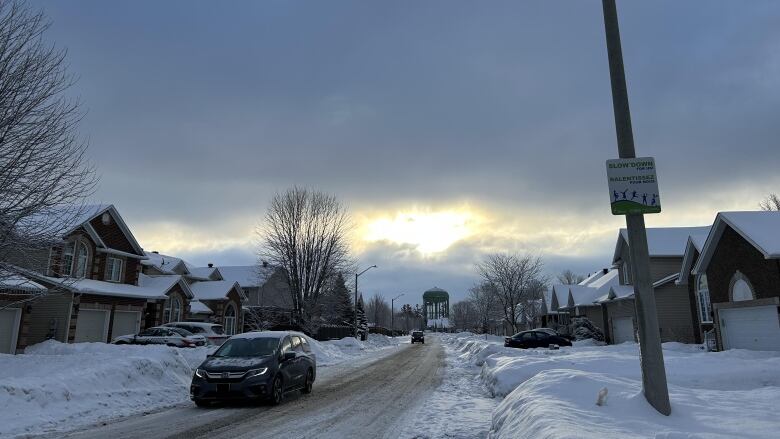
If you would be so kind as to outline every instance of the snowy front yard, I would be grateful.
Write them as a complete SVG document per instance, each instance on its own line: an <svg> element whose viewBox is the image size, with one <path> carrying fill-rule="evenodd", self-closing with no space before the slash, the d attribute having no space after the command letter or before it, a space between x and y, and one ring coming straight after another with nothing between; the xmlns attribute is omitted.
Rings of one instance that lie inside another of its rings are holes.
<svg viewBox="0 0 780 439"><path fill-rule="evenodd" d="M463 333L442 337L457 361L481 367L473 377L495 396L503 399L493 412L490 438L654 438L658 439L695 438L776 438L780 427L775 407L780 398L780 353L737 350L715 353L704 352L696 346L673 343L663 344L672 408L671 417L662 416L646 403L641 391L641 378L637 345L597 346L579 341L572 348L522 350L503 347L502 339ZM605 387L608 392L606 405L596 406L598 394Z"/></svg>
<svg viewBox="0 0 780 439"><path fill-rule="evenodd" d="M14 355L0 354L0 370L4 371L0 379L0 438L56 431L66 431L118 418L189 403L189 387L193 371L214 348L181 349L164 346L122 346L99 343L66 344L49 341L28 348L26 354ZM308 339L317 358L319 367L328 367L370 356L387 347L396 346L398 342L385 336L372 334L367 342L362 342L353 338L324 342Z"/></svg>

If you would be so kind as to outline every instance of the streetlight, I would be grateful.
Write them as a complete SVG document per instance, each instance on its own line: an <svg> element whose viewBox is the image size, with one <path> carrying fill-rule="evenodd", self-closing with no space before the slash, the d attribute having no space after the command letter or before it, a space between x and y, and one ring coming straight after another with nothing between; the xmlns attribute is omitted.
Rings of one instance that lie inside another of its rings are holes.
<svg viewBox="0 0 780 439"><path fill-rule="evenodd" d="M392 299L391 300L391 336L394 336L394 301L404 295L404 293L401 293L401 294Z"/></svg>
<svg viewBox="0 0 780 439"><path fill-rule="evenodd" d="M355 335L357 338L358 332L358 314L357 310L358 298L358 279L360 275L373 268L377 268L377 265L373 265L360 272L355 274L355 296L354 311L355 317L354 315L355 329Z"/></svg>

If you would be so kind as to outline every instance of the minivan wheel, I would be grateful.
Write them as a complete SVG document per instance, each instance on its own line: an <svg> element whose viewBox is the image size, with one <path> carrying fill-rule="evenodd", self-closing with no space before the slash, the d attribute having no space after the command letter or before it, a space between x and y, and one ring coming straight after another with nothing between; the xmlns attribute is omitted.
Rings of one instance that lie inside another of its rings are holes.
<svg viewBox="0 0 780 439"><path fill-rule="evenodd" d="M273 382L272 386L271 399L270 401L272 405L277 405L281 403L283 396L282 380L278 377L276 377Z"/></svg>
<svg viewBox="0 0 780 439"><path fill-rule="evenodd" d="M194 403L195 403L197 407L201 408L205 408L210 406L210 402L199 399L194 399Z"/></svg>
<svg viewBox="0 0 780 439"><path fill-rule="evenodd" d="M306 380L304 386L302 390L302 393L306 394L310 394L312 392L313 386L313 372L310 368L307 373Z"/></svg>

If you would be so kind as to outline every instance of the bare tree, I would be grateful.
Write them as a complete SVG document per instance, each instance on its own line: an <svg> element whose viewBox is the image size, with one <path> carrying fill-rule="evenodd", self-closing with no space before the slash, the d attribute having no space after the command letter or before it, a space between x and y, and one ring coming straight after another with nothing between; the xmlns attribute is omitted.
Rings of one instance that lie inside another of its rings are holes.
<svg viewBox="0 0 780 439"><path fill-rule="evenodd" d="M370 322L377 326L388 327L391 319L390 317L391 311L390 306L386 299L380 294L375 294L369 301L366 307L366 312Z"/></svg>
<svg viewBox="0 0 780 439"><path fill-rule="evenodd" d="M474 285L469 291L469 300L472 304L476 312L476 316L482 333L486 333L489 329L490 323L497 316L502 314L498 300L496 291L493 285L484 282Z"/></svg>
<svg viewBox="0 0 780 439"><path fill-rule="evenodd" d="M271 201L264 220L257 230L261 244L259 253L261 258L286 270L287 278L293 305L303 329L313 333L321 323L319 301L329 280L341 272L347 272L351 267L347 237L350 226L350 220L345 207L333 195L297 187L293 187L285 192L276 194Z"/></svg>
<svg viewBox="0 0 780 439"><path fill-rule="evenodd" d="M760 208L765 211L780 211L780 198L776 193L771 193L763 200L759 204Z"/></svg>
<svg viewBox="0 0 780 439"><path fill-rule="evenodd" d="M543 263L541 257L528 254L523 255L496 253L486 256L484 260L476 265L477 270L484 282L488 283L495 289L496 299L500 303L506 322L511 326L513 331L518 331L518 325L522 320L522 314L524 310L529 308L532 302L537 299L535 295L538 282L542 279Z"/></svg>
<svg viewBox="0 0 780 439"><path fill-rule="evenodd" d="M578 284L583 281L586 277L582 275L575 274L571 269L567 269L558 274L557 278L560 284L567 285L574 285Z"/></svg>
<svg viewBox="0 0 780 439"><path fill-rule="evenodd" d="M24 3L1 1L0 6L0 285L16 285L24 279L23 269L45 273L48 268L48 248L62 241L62 236L86 210L83 202L94 190L97 181L93 167L86 158L87 144L77 135L77 126L82 116L78 102L65 96L65 92L75 81L66 68L66 52L45 43L42 36L50 25L42 12L32 12Z"/></svg>
<svg viewBox="0 0 780 439"><path fill-rule="evenodd" d="M476 308L470 300L463 300L453 304L452 309L453 325L457 328L463 330L473 330L480 326L480 322Z"/></svg>

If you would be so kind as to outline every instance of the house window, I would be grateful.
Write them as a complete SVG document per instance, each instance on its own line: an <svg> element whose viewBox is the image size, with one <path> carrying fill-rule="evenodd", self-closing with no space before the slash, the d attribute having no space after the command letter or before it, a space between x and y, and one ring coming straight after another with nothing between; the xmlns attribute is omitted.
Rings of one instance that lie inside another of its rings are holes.
<svg viewBox="0 0 780 439"><path fill-rule="evenodd" d="M76 251L75 266L73 276L78 278L82 278L86 277L89 257L88 249L87 245L83 242L79 242L76 246Z"/></svg>
<svg viewBox="0 0 780 439"><path fill-rule="evenodd" d="M712 321L711 303L706 274L700 274L697 279L696 284L696 290L700 323L711 323Z"/></svg>
<svg viewBox="0 0 780 439"><path fill-rule="evenodd" d="M61 271L63 275L72 275L74 257L75 249L75 244L72 242L66 244L63 250L62 263Z"/></svg>
<svg viewBox="0 0 780 439"><path fill-rule="evenodd" d="M740 301L753 300L754 297L752 289L750 285L741 275L741 273L737 274L741 276L733 282L731 296L734 302Z"/></svg>
<svg viewBox="0 0 780 439"><path fill-rule="evenodd" d="M166 323L173 322L177 322L181 320L181 313L182 307L180 299L177 297L170 298L165 300L164 307L164 312L163 321Z"/></svg>
<svg viewBox="0 0 780 439"><path fill-rule="evenodd" d="M123 260L118 258L108 257L106 267L106 280L114 282L120 282L123 264Z"/></svg>
<svg viewBox="0 0 780 439"><path fill-rule="evenodd" d="M236 312L235 308L233 304L229 304L225 310L223 326L224 326L226 335L234 335L236 332Z"/></svg>
<svg viewBox="0 0 780 439"><path fill-rule="evenodd" d="M180 321L181 319L181 313L182 307L180 299L178 297L174 297L172 301L172 308L171 315L172 321Z"/></svg>

